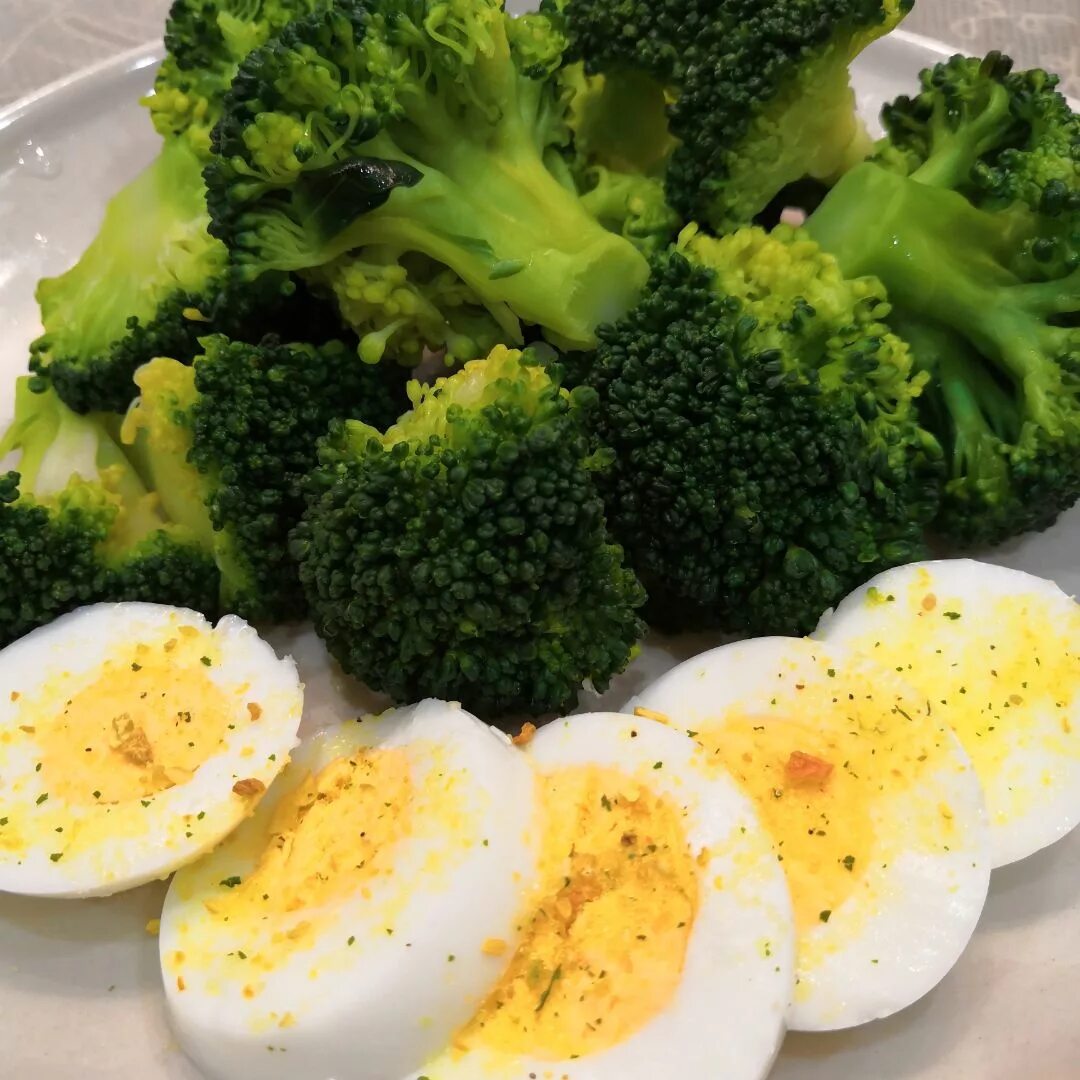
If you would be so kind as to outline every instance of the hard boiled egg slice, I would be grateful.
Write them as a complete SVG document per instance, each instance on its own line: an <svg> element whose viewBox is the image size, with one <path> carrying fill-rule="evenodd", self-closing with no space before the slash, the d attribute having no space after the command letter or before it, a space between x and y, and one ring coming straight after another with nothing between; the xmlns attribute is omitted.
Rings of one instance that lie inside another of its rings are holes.
<svg viewBox="0 0 1080 1080"><path fill-rule="evenodd" d="M794 934L785 882L749 802L726 777L706 778L697 763L701 752L687 736L648 719L593 713L554 723L537 734L527 751L540 773L545 827L539 881L522 911L516 933L484 947L503 956L505 969L474 1016L457 1034L447 1052L415 1074L434 1080L525 1080L526 1076L570 1080L654 1080L661 1077L761 1078L767 1074L779 1046L793 986Z"/></svg>
<svg viewBox="0 0 1080 1080"><path fill-rule="evenodd" d="M455 705L428 700L419 705L345 725L306 741L255 816L210 857L176 876L167 896L160 929L160 955L169 1010L181 1045L212 1078L398 1080L440 1047L474 1010L503 964L485 943L511 937L521 891L531 883L536 861L532 835L535 798L532 768L510 741Z"/></svg>
<svg viewBox="0 0 1080 1080"><path fill-rule="evenodd" d="M301 718L303 693L292 660L280 660L251 627L235 617L225 617L215 628L196 612L149 604L127 603L85 607L27 635L0 654L0 890L51 897L105 895L163 877L210 849L246 818L288 759Z"/></svg>
<svg viewBox="0 0 1080 1080"><path fill-rule="evenodd" d="M840 1029L894 1013L924 995L950 970L968 942L984 903L989 879L988 834L981 791L973 769L946 723L888 670L841 650L804 640L773 638L739 642L704 654L664 675L632 704L692 731L719 772L728 771L751 798L773 841L775 857L788 875L798 932L796 1001L788 1024L796 1030Z"/></svg>
<svg viewBox="0 0 1080 1080"><path fill-rule="evenodd" d="M854 592L822 620L814 636L853 648L898 671L951 726L970 756L985 792L991 828L991 855L995 868L1021 859L1061 838L1080 822L1080 607L1053 583L1022 572L969 560L919 563L891 570Z"/></svg>

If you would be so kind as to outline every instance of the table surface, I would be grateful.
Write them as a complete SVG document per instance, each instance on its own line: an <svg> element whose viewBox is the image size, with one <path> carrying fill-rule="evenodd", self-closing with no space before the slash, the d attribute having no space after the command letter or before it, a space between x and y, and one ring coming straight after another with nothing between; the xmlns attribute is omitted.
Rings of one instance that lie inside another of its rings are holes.
<svg viewBox="0 0 1080 1080"><path fill-rule="evenodd" d="M0 0L0 106L79 68L159 36L169 0ZM1080 3L1076 0L921 0L906 24L909 29L935 37L968 52L981 53L994 47L1010 53L1021 66L1039 65L1063 74L1067 91L1080 97Z"/></svg>

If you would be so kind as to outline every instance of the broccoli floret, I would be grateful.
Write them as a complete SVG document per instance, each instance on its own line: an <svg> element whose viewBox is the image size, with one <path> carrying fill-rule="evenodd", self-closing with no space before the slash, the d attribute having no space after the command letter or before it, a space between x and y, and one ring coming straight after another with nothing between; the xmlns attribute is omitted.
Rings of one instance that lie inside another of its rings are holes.
<svg viewBox="0 0 1080 1080"><path fill-rule="evenodd" d="M574 192L546 167L553 141L568 138L561 113L563 93L551 72L561 56L562 40L543 16L512 20L497 0L341 0L331 8L292 23L277 39L244 60L214 137L215 158L207 168L213 232L227 243L238 270L251 279L271 269L297 270L321 267L348 253L370 264L369 248L418 257L451 271L503 329L505 341L521 341L518 320L541 327L552 340L589 345L598 324L625 311L647 278L647 263L631 244L595 223ZM420 317L398 332L423 340L430 320ZM376 321L376 347L387 326Z"/></svg>
<svg viewBox="0 0 1080 1080"><path fill-rule="evenodd" d="M667 200L663 173L675 144L668 130L664 101L649 80L630 71L606 76L586 76L581 62L563 66L558 73L567 101L567 121L573 140L556 158L549 157L549 169L553 160L561 161L569 182L579 190L584 207L605 227L624 236L646 255L656 254L673 241L682 222Z"/></svg>
<svg viewBox="0 0 1080 1080"><path fill-rule="evenodd" d="M548 373L528 356L498 346L487 359L473 361L432 387L410 386L414 408L383 436L363 423L337 424L322 450L322 464L313 476L310 508L292 543L318 632L344 669L401 702L431 696L453 699L488 717L519 711L541 714L571 707L585 679L602 689L627 663L643 629L636 615L645 595L608 536L594 478L604 459L591 451L583 420L596 395L561 390L555 369Z"/></svg>
<svg viewBox="0 0 1080 1080"><path fill-rule="evenodd" d="M230 272L227 248L208 234L209 217L202 171L210 133L240 59L295 15L312 10L322 0L176 0L166 31L168 53L149 104L156 124L166 137L157 159L110 201L98 233L78 262L63 274L40 282L37 294L45 333L31 347L31 370L50 379L64 402L78 412L125 410L136 392L131 377L136 368L159 354L189 361L198 350L198 338L214 332L254 341L271 332L290 339L310 332L321 342L341 329L331 308L318 304L286 274L269 275L255 287Z"/></svg>
<svg viewBox="0 0 1080 1080"><path fill-rule="evenodd" d="M36 290L45 332L32 346L31 369L48 375L63 400L76 411L124 411L134 392L131 376L137 366L156 355L189 355L198 334L206 332L214 294L208 287L225 273L228 260L225 247L210 237L200 161L186 141L168 141L155 161L110 201L101 228L76 265L58 277L42 279Z"/></svg>
<svg viewBox="0 0 1080 1080"><path fill-rule="evenodd" d="M809 232L852 274L875 274L884 282L894 307L893 326L910 341L917 365L932 377L923 401L926 421L944 445L949 465L946 495L936 527L945 539L966 545L998 542L1021 532L1046 528L1080 496L1080 121L1056 89L1057 79L1040 70L1014 74L1009 59L994 53L982 60L956 57L922 74L922 93L896 102L883 111L888 134L873 161L859 166L841 180L808 221Z"/></svg>
<svg viewBox="0 0 1080 1080"><path fill-rule="evenodd" d="M872 41L892 30L913 6L909 0L554 0L545 6L560 9L570 43L569 58L583 61L586 75L604 80L591 90L605 116L644 117L640 125L623 120L621 137L612 125L598 163L619 169L610 158L620 155L655 173L659 150L670 155L663 167L669 203L685 221L698 220L723 233L751 221L784 186L808 176L823 179L838 175L870 148L857 116L848 74L849 63ZM667 139L657 127L657 116L667 108Z"/></svg>
<svg viewBox="0 0 1080 1080"><path fill-rule="evenodd" d="M448 362L468 360L484 354L506 337L517 338L521 330L513 314L504 306L498 310L499 322L474 292L449 268L412 253L369 246L359 255L346 255L303 275L310 285L334 297L341 319L360 336L359 355L367 363L377 363L389 352L400 365L416 366L423 360L425 350L444 351Z"/></svg>
<svg viewBox="0 0 1080 1080"><path fill-rule="evenodd" d="M662 181L655 178L619 172L593 165L588 167L582 175L582 204L605 227L622 235L646 255L656 254L669 244L679 229L680 220L668 204Z"/></svg>
<svg viewBox="0 0 1080 1080"><path fill-rule="evenodd" d="M155 161L110 201L100 230L76 264L58 277L41 280L36 291L45 332L32 344L30 370L49 379L64 402L77 412L103 411L124 412L137 391L132 376L138 367L159 355L188 361L198 352L198 338L218 331L243 340L257 340L269 333L320 341L341 330L336 313L283 274L268 275L255 284L241 283L229 270L227 249L209 235L201 162L185 140L167 140Z"/></svg>
<svg viewBox="0 0 1080 1080"><path fill-rule="evenodd" d="M202 341L203 353L189 366L161 357L140 368L135 377L141 394L129 412L121 434L145 480L158 494L167 514L188 528L221 569L221 607L253 621L295 620L304 616L305 607L296 569L288 554L288 535L304 508L302 481L317 462L317 441L326 434L332 418L357 415L384 427L396 418L404 399L390 372L357 363L353 350L341 343L283 345L271 339L256 347L213 336Z"/></svg>
<svg viewBox="0 0 1080 1080"><path fill-rule="evenodd" d="M26 376L16 382L15 419L0 443L0 457L20 450L18 469L0 477L0 646L71 610L95 602L143 601L192 607L213 616L219 584L216 568L182 527L169 523L108 431L111 419L101 416L81 416L66 408L52 389L40 387L38 380Z"/></svg>
<svg viewBox="0 0 1080 1080"><path fill-rule="evenodd" d="M154 92L145 101L158 131L164 136L185 136L201 158L209 157L211 131L220 116L221 103L244 57L275 35L291 20L316 9L329 0L174 0L165 27L166 55L156 77Z"/></svg>
<svg viewBox="0 0 1080 1080"><path fill-rule="evenodd" d="M734 632L801 634L813 629L822 611L880 569L922 557L924 527L938 506L941 449L917 422L914 403L925 377L913 377L907 347L881 324L889 310L881 284L871 278L845 280L834 261L798 232L782 225L771 234L749 227L716 241L687 228L677 249L657 259L644 299L625 319L601 329L599 349L570 360L571 379L597 390L601 407L590 414L595 438L614 451L614 466L598 478L612 530L649 593L648 618L662 627L710 626Z"/></svg>

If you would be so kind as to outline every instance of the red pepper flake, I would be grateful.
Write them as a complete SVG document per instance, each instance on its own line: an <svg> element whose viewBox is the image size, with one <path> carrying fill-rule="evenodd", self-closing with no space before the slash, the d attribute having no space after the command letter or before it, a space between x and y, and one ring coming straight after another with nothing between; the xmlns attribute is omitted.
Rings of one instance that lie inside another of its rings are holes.
<svg viewBox="0 0 1080 1080"><path fill-rule="evenodd" d="M536 733L536 726L530 722L525 722L522 726L520 732L512 738L512 743L516 746L526 746L532 741Z"/></svg>
<svg viewBox="0 0 1080 1080"><path fill-rule="evenodd" d="M937 600L936 595L932 593L928 593L924 597L921 603L922 609L928 612L933 611L937 604Z"/></svg>
<svg viewBox="0 0 1080 1080"><path fill-rule="evenodd" d="M799 751L793 751L790 756L785 766L785 775L789 782L806 784L823 783L828 779L834 769L832 764L815 756Z"/></svg>
<svg viewBox="0 0 1080 1080"><path fill-rule="evenodd" d="M261 706L257 703L253 702L249 702L246 707L252 721L256 721L260 719L262 712Z"/></svg>
<svg viewBox="0 0 1080 1080"><path fill-rule="evenodd" d="M239 796L244 797L249 797L261 795L265 792L266 786L262 781L256 778L250 778L237 781L233 786L232 791Z"/></svg>

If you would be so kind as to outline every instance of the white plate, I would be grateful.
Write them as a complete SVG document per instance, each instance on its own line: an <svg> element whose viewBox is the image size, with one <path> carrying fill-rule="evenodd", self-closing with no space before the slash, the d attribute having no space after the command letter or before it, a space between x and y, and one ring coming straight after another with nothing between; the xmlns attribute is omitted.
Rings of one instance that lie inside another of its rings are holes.
<svg viewBox="0 0 1080 1080"><path fill-rule="evenodd" d="M1079 831L1046 852L994 875L989 904L973 943L950 977L924 1000L896 1017L846 1034L788 1037L773 1080L982 1080L1077 1080L1080 1076L1080 1026L1075 1019L1080 987L1080 837ZM198 1074L176 1048L166 1023L159 986L156 943L143 927L159 914L163 885L111 899L71 902L0 897L0 1077L23 1080L198 1080ZM148 46L52 87L0 113L0 420L10 414L11 380L25 367L27 345L40 329L32 294L37 278L64 270L92 237L107 197L153 157L156 137L137 100L150 86L159 48ZM882 101L912 89L917 71L952 51L923 38L899 32L871 48L856 65L855 78L864 112L872 118ZM1080 510L1053 529L992 553L993 560L1054 578L1071 593L1080 592L1080 561L1074 553L1080 533ZM280 641L295 651L309 689L307 724L319 726L335 715L353 715L366 704L365 695L332 675L318 643L304 633ZM651 647L606 699L619 705L638 686L702 643L685 640Z"/></svg>

